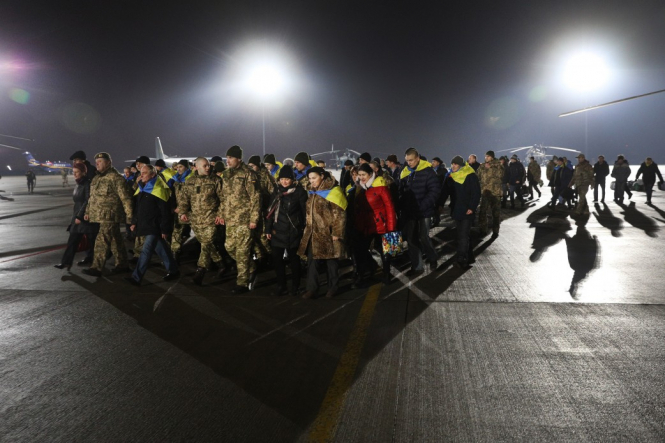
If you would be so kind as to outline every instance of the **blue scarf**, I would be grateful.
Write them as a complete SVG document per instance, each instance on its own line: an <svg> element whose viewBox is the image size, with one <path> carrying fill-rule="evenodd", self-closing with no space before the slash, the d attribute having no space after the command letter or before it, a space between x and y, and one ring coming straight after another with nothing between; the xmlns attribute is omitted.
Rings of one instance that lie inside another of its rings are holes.
<svg viewBox="0 0 665 443"><path fill-rule="evenodd" d="M180 183L184 183L187 177L191 172L191 169L187 169L183 174L180 174L178 173L173 176L172 179L173 180Z"/></svg>
<svg viewBox="0 0 665 443"><path fill-rule="evenodd" d="M295 175L297 182L307 175L308 170L312 167L311 166L307 166L303 172L299 172L296 168Z"/></svg>

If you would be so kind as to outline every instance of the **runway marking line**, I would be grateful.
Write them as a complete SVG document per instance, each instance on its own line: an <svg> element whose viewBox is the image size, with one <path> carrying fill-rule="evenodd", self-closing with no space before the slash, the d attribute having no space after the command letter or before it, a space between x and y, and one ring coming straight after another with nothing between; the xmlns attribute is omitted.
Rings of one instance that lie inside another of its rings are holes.
<svg viewBox="0 0 665 443"><path fill-rule="evenodd" d="M46 253L55 251L66 247L66 245L65 245L54 248L22 256L13 258L8 260L0 261L0 263L3 263L21 259L29 257Z"/></svg>
<svg viewBox="0 0 665 443"><path fill-rule="evenodd" d="M338 364L319 411L310 429L308 442L329 442L333 440L348 391L352 384L364 345L367 334L379 296L382 285L381 283L371 286L366 296L348 340L347 344Z"/></svg>

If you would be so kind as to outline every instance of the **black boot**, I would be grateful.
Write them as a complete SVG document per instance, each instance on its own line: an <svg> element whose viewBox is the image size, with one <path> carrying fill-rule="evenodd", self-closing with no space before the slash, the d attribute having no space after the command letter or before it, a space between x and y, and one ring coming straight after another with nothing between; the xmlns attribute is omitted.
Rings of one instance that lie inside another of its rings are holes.
<svg viewBox="0 0 665 443"><path fill-rule="evenodd" d="M206 273L206 268L198 267L193 278L193 283L199 286L201 286L205 275Z"/></svg>

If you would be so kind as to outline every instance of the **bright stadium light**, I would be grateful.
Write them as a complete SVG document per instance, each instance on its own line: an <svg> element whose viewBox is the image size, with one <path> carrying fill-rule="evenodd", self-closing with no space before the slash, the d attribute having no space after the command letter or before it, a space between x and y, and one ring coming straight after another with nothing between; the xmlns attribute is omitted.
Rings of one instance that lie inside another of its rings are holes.
<svg viewBox="0 0 665 443"><path fill-rule="evenodd" d="M587 92L602 87L608 80L610 76L610 71L606 63L599 55L588 52L581 52L570 58L566 64L563 72L564 80L567 86L579 92Z"/></svg>
<svg viewBox="0 0 665 443"><path fill-rule="evenodd" d="M258 64L250 69L248 74L247 81L250 90L258 96L261 100L265 101L280 95L284 88L285 84L284 72L276 65L267 63L263 64Z"/></svg>

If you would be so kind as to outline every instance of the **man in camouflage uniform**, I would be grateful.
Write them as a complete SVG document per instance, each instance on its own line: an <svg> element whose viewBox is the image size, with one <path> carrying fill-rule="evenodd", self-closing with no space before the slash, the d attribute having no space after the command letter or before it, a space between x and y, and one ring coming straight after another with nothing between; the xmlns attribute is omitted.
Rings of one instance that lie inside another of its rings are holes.
<svg viewBox="0 0 665 443"><path fill-rule="evenodd" d="M257 182L258 178L255 172L242 162L242 149L238 146L232 146L226 153L228 168L222 174L222 180L224 188L224 195L220 207L220 213L221 223L226 226L226 248L229 254L235 259L238 273L233 294L243 294L254 287L256 280L256 265L251 257L252 241L253 236L252 231L257 229L260 215L260 194Z"/></svg>
<svg viewBox="0 0 665 443"><path fill-rule="evenodd" d="M481 201L480 208L478 212L478 225L482 235L487 235L488 227L487 211L490 210L493 221L492 234L493 239L498 238L501 219L501 199L503 194L502 185L505 173L504 168L500 161L495 158L494 151L488 151L485 156L485 162L478 168L478 172L481 188Z"/></svg>
<svg viewBox="0 0 665 443"><path fill-rule="evenodd" d="M176 174L172 175L168 182L169 187L172 188L175 195L176 203L176 207L175 212L178 213L177 205L180 200L180 194L185 183L189 179L194 176L189 166L189 162L183 159L177 163ZM185 236L189 237L189 230L190 232L189 222L185 222L180 219L177 215L174 219L174 226L171 243L171 251L177 262L180 255L184 235Z"/></svg>
<svg viewBox="0 0 665 443"><path fill-rule="evenodd" d="M249 158L247 165L258 175L258 182L261 201L260 206L261 214L257 228L253 230L254 238L253 251L261 262L266 262L271 255L270 241L267 238L264 232L263 224L276 184L275 178L271 174L269 170L260 162L260 156L253 156Z"/></svg>
<svg viewBox="0 0 665 443"><path fill-rule="evenodd" d="M551 189L553 193L554 190L554 182L553 184L554 176L553 178L554 169L556 166L556 161L558 160L557 156L553 156L551 160L547 163L546 170L546 177L549 182L548 185Z"/></svg>
<svg viewBox="0 0 665 443"><path fill-rule="evenodd" d="M534 157L532 156L528 165L527 173L527 177L529 182L530 198L532 199L534 198L533 193L534 187L538 195L539 199L542 194L538 187L539 182L541 178L541 169L540 165L536 162Z"/></svg>
<svg viewBox="0 0 665 443"><path fill-rule="evenodd" d="M177 212L181 222L191 222L192 229L201 246L201 251L197 265L197 269L192 281L198 285L202 284L206 272L212 261L221 267L221 257L213 244L216 232L216 224L220 223L219 205L222 199L222 183L219 177L211 173L209 161L205 158L200 157L195 160L197 173L187 180L182 187L179 195Z"/></svg>
<svg viewBox="0 0 665 443"><path fill-rule="evenodd" d="M109 247L115 258L115 266L112 273L127 272L131 271L128 265L125 246L120 231L120 223L125 222L130 225L133 213L131 194L122 175L113 167L110 155L104 151L95 155L95 162L98 173L93 179L90 186L90 195L84 219L93 223L99 223L100 227L95 243L93 261L91 267L83 270L85 274L98 277L102 275L102 270L105 264Z"/></svg>
<svg viewBox="0 0 665 443"><path fill-rule="evenodd" d="M587 202L586 195L589 189L589 186L594 186L594 171L592 166L585 158L585 154L579 154L577 157L579 162L574 171L573 176L568 187L575 185L578 196L579 199L574 214L582 216L582 215L586 216L590 214Z"/></svg>

